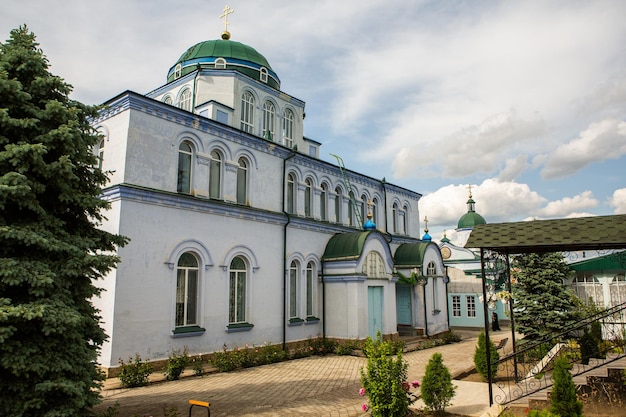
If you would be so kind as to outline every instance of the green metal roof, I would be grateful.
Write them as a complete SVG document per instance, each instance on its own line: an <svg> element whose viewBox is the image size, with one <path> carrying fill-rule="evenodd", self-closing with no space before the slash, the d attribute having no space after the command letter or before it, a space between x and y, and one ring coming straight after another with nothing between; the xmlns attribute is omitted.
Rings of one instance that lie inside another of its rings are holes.
<svg viewBox="0 0 626 417"><path fill-rule="evenodd" d="M361 256L366 238L372 233L380 233L375 231L362 231L364 232L339 233L330 238L326 246L325 251L321 259L325 261L334 260L344 260L357 259Z"/></svg>
<svg viewBox="0 0 626 417"><path fill-rule="evenodd" d="M617 249L626 248L626 215L614 215L612 216L603 216L550 220L538 220L523 222L501 223L477 225L472 231L468 240L465 245L466 248L483 248L511 254L517 253L550 252L602 249Z"/></svg>
<svg viewBox="0 0 626 417"><path fill-rule="evenodd" d="M457 227L460 229L467 228L472 228L480 224L486 224L486 220L479 214L474 211L470 211L465 214L459 219Z"/></svg>
<svg viewBox="0 0 626 417"><path fill-rule="evenodd" d="M394 257L394 262L397 267L414 267L421 266L423 263L425 253L428 246L433 245L439 250L438 246L432 242L422 242L418 243L409 243L401 244L396 250Z"/></svg>
<svg viewBox="0 0 626 417"><path fill-rule="evenodd" d="M616 273L626 271L626 252L622 251L622 252L612 254L589 259L569 264L570 268L578 272L595 271L599 271L607 273Z"/></svg>

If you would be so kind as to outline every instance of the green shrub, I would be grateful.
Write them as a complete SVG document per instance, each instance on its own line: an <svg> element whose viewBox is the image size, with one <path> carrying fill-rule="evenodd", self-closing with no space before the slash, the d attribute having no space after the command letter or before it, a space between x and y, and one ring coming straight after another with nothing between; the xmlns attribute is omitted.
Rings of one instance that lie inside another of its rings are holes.
<svg viewBox="0 0 626 417"><path fill-rule="evenodd" d="M597 342L591 333L586 329L580 339L580 346L581 362L585 365L589 364L589 358L597 358L600 356Z"/></svg>
<svg viewBox="0 0 626 417"><path fill-rule="evenodd" d="M484 381L489 380L489 371L487 365L487 360L486 356L487 350L487 339L484 332L481 331L478 338L478 342L474 356L474 363L477 371L481 376ZM491 369L491 380L495 379L497 372L497 368L496 363L499 359L499 355L493 342L489 339L489 346Z"/></svg>
<svg viewBox="0 0 626 417"><path fill-rule="evenodd" d="M427 408L435 412L443 412L450 403L455 394L455 388L452 383L452 379L449 370L443 363L442 355L439 353L434 353L428 362L423 380L421 386L421 397Z"/></svg>
<svg viewBox="0 0 626 417"><path fill-rule="evenodd" d="M408 368L408 363L402 359L402 349L397 349L391 341L383 341L379 332L376 341L368 336L363 350L368 359L366 371L361 367L361 380L362 386L361 395L368 395L369 407L364 404L363 409L370 410L372 416L389 417L394 416L403 417L407 414L409 405L414 401L409 392L410 386L406 381Z"/></svg>
<svg viewBox="0 0 626 417"><path fill-rule="evenodd" d="M169 356L166 367L166 371L164 373L168 381L178 380L181 374L190 361L190 360L186 346L180 354L178 351L173 351Z"/></svg>
<svg viewBox="0 0 626 417"><path fill-rule="evenodd" d="M121 367L120 372L118 376L122 385L127 388L147 385L149 376L152 372L152 364L145 362L143 362L139 354L137 353L134 359L130 357L127 364L120 358L119 362Z"/></svg>
<svg viewBox="0 0 626 417"><path fill-rule="evenodd" d="M553 382L550 411L555 414L570 417L582 417L582 402L578 401L576 393L576 386L570 373L571 365L565 357L558 357L555 362L554 369L552 376Z"/></svg>
<svg viewBox="0 0 626 417"><path fill-rule="evenodd" d="M331 339L328 339L320 336L316 338L310 339L307 340L307 345L310 349L308 350L314 355L318 355L323 356L330 353L333 353L337 344L337 342Z"/></svg>
<svg viewBox="0 0 626 417"><path fill-rule="evenodd" d="M452 329L451 328L448 332L444 333L441 339L445 344L449 344L456 343L461 341L461 336L455 333L454 333Z"/></svg>
<svg viewBox="0 0 626 417"><path fill-rule="evenodd" d="M199 355L192 358L191 361L192 368L194 372L194 375L199 376L203 375L204 371L203 364L204 366L204 361L201 355Z"/></svg>

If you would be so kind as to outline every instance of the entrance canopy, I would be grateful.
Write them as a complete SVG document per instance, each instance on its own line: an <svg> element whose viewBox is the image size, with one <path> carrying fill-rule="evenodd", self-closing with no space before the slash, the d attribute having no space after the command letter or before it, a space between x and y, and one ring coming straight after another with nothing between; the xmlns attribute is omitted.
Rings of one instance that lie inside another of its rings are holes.
<svg viewBox="0 0 626 417"><path fill-rule="evenodd" d="M484 224L475 226L465 246L467 248L480 248L508 254L597 250L622 249L626 248L626 215L601 216L550 220L539 220L520 222Z"/></svg>

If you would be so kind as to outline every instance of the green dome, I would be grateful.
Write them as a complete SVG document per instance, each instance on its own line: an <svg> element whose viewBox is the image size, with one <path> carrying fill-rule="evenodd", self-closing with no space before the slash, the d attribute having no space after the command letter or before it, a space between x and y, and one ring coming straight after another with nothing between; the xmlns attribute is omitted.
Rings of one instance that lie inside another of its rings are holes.
<svg viewBox="0 0 626 417"><path fill-rule="evenodd" d="M215 60L222 57L226 62L226 69L234 69L256 80L261 80L261 68L265 68L268 74L267 83L276 89L280 89L280 81L277 75L272 69L267 59L253 48L245 44L227 39L220 39L201 42L187 49L170 69L167 76L167 81L170 82L194 71L200 66L203 69L220 69L215 67ZM177 66L181 71L177 75Z"/></svg>
<svg viewBox="0 0 626 417"><path fill-rule="evenodd" d="M485 219L479 214L473 211L472 211L465 214L459 219L457 229L473 228L477 225L482 224L486 224Z"/></svg>

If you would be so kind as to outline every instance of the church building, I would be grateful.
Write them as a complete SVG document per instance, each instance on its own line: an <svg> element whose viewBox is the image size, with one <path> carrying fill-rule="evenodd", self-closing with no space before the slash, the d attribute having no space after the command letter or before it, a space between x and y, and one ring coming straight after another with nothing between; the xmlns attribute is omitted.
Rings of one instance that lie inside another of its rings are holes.
<svg viewBox="0 0 626 417"><path fill-rule="evenodd" d="M146 360L164 360L172 352L186 348L190 354L202 354L249 345L275 344L288 348L293 343L321 336L336 339L362 339L380 334L395 339L401 331L432 335L448 330L445 270L437 244L419 239L419 193L345 168L339 157L336 165L320 159L321 143L304 136L305 102L281 90L280 77L265 57L250 46L230 39L226 29L220 39L202 41L185 50L166 73L166 83L143 96L128 90L107 101L93 125L104 137L97 149L101 169L111 173L102 197L111 204L103 229L129 237L130 243L118 249L119 266L96 284L105 290L93 303L100 309L104 328L109 337L101 350L100 365L109 370L138 352ZM227 18L232 9L226 8L223 16Z"/></svg>

